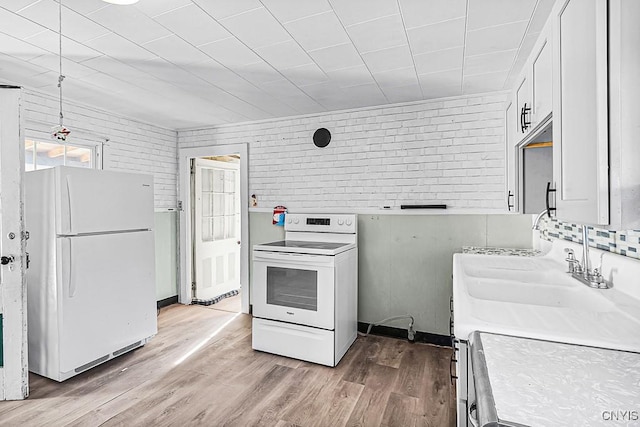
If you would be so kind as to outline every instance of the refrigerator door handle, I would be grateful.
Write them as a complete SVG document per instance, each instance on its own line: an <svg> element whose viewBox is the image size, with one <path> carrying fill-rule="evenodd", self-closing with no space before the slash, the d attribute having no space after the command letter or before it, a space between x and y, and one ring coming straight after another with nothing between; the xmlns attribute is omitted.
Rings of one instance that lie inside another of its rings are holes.
<svg viewBox="0 0 640 427"><path fill-rule="evenodd" d="M69 234L73 234L72 227L72 210L71 191L70 176L67 176L66 183L67 191L68 213L68 226Z"/></svg>
<svg viewBox="0 0 640 427"><path fill-rule="evenodd" d="M62 253L62 258L64 263L63 270L63 283L65 283L70 298L74 297L76 290L76 286L72 276L72 238L63 238L64 245Z"/></svg>

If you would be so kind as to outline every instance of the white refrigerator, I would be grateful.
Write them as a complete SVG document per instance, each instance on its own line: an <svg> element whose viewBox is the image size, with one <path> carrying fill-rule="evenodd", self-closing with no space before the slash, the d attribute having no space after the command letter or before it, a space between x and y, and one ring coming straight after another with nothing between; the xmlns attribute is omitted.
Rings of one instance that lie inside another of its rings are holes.
<svg viewBox="0 0 640 427"><path fill-rule="evenodd" d="M28 313L29 371L59 381L63 381L112 358L143 345L157 332L157 319L155 286L154 207L153 177L148 175L68 167L57 167L25 173L25 223L30 235L26 249L30 256L30 265L27 271Z"/></svg>

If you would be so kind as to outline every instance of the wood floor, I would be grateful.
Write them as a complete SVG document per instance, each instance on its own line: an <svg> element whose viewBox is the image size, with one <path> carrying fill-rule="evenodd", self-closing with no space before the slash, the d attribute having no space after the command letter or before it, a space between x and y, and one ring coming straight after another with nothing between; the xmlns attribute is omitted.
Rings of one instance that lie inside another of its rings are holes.
<svg viewBox="0 0 640 427"><path fill-rule="evenodd" d="M449 365L450 349L375 336L359 337L337 368L330 368L251 350L251 317L210 307L173 305L162 309L159 315L159 333L145 346L77 376L61 384L32 374L30 378L31 395L25 402L0 402L0 426L192 426L364 426L453 426L455 419L455 392L449 381Z"/></svg>

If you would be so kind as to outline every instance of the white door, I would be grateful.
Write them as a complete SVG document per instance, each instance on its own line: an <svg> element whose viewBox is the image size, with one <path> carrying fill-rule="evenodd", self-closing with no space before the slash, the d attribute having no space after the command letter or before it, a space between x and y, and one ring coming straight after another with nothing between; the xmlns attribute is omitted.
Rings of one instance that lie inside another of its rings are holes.
<svg viewBox="0 0 640 427"><path fill-rule="evenodd" d="M194 234L193 238L194 244L195 300L206 301L240 288L240 245L241 241L240 204L240 164L236 163L201 159L195 159L195 195Z"/></svg>
<svg viewBox="0 0 640 427"><path fill-rule="evenodd" d="M25 259L25 250L23 210L23 191L22 180L24 173L24 163L23 138L20 114L21 97L19 88L0 87L0 254L7 263L0 266L0 400L17 400L26 398L29 392L28 385L26 311L26 290L24 277Z"/></svg>

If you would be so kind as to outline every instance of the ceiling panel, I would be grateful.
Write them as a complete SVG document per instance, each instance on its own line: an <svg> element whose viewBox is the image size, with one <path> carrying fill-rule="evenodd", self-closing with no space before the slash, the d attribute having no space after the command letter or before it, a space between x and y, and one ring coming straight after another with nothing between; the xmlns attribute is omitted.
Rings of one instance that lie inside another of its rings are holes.
<svg viewBox="0 0 640 427"><path fill-rule="evenodd" d="M423 53L464 46L465 42L465 17L430 25L415 28L407 30L409 41L413 54L417 55Z"/></svg>
<svg viewBox="0 0 640 427"><path fill-rule="evenodd" d="M388 71L388 70L413 66L413 58L407 44L386 49L370 52L363 54L363 57L368 68L374 73L379 72Z"/></svg>
<svg viewBox="0 0 640 427"><path fill-rule="evenodd" d="M515 23L501 25L468 32L465 53L467 55L478 55L507 50L516 49L518 48L524 36L527 25L527 21L513 22Z"/></svg>
<svg viewBox="0 0 640 427"><path fill-rule="evenodd" d="M263 7L226 18L220 21L224 27L231 32L240 40L248 46L253 49L287 41L291 39L291 37L279 22Z"/></svg>
<svg viewBox="0 0 640 427"><path fill-rule="evenodd" d="M516 1L510 0L469 0L469 13L467 26L469 31L519 21L527 21L530 19L537 0L520 0Z"/></svg>
<svg viewBox="0 0 640 427"><path fill-rule="evenodd" d="M310 50L309 54L319 67L326 72L328 72L344 68L363 65L363 60L356 48L350 43L350 42L343 44L329 47L311 51Z"/></svg>
<svg viewBox="0 0 640 427"><path fill-rule="evenodd" d="M99 0L63 0L63 70L65 74L65 96L100 108L111 109L170 128L196 127L399 102L496 90L507 87L521 69L551 9L554 0L436 0L142 0L134 6L114 6ZM57 0L18 0L0 5L0 80L57 94L58 33Z"/></svg>
<svg viewBox="0 0 640 427"><path fill-rule="evenodd" d="M470 56L465 57L465 67L464 72L465 76L469 75L484 74L502 71L509 71L516 57L517 49L512 50L500 51L482 55Z"/></svg>
<svg viewBox="0 0 640 427"><path fill-rule="evenodd" d="M145 14L150 17L155 17L181 8L187 6L194 6L191 0L154 0L152 1L142 1L135 4L136 8Z"/></svg>
<svg viewBox="0 0 640 427"><path fill-rule="evenodd" d="M354 25L347 27L347 31L357 49L362 53L370 52L401 45L407 45L407 39L400 14L397 14Z"/></svg>
<svg viewBox="0 0 640 427"><path fill-rule="evenodd" d="M290 39L284 42L270 45L255 50L260 56L260 57L276 69L285 69L309 64L313 62L307 53L295 41Z"/></svg>
<svg viewBox="0 0 640 427"><path fill-rule="evenodd" d="M441 50L415 55L413 59L415 63L417 73L420 74L430 73L462 68L463 64L463 57L464 47L458 47L449 49Z"/></svg>
<svg viewBox="0 0 640 427"><path fill-rule="evenodd" d="M342 25L334 13L331 11L304 18L285 24L286 29L300 45L303 49L309 51L351 42Z"/></svg>
<svg viewBox="0 0 640 427"><path fill-rule="evenodd" d="M437 23L458 18L463 18L466 16L467 0L448 0L445 8L441 0L400 0L399 2L405 24L408 29Z"/></svg>
<svg viewBox="0 0 640 427"><path fill-rule="evenodd" d="M297 0L295 3L295 7L292 7L292 3L287 0L262 0L263 5L281 22L285 23L306 17L326 12L332 12L333 10L328 1L324 0Z"/></svg>
<svg viewBox="0 0 640 427"><path fill-rule="evenodd" d="M330 0L331 5L338 15L345 26L349 26L355 24L373 20L390 15L398 14L399 10L395 1L381 0Z"/></svg>
<svg viewBox="0 0 640 427"><path fill-rule="evenodd" d="M4 9L0 8L0 21L3 25L0 25L0 32L7 34L19 39L23 39L27 37L32 36L44 30L44 27L21 16Z"/></svg>
<svg viewBox="0 0 640 427"><path fill-rule="evenodd" d="M189 6L182 7L155 17L154 20L179 36L191 44L197 46L221 40L232 36L226 29L205 12L188 0Z"/></svg>

